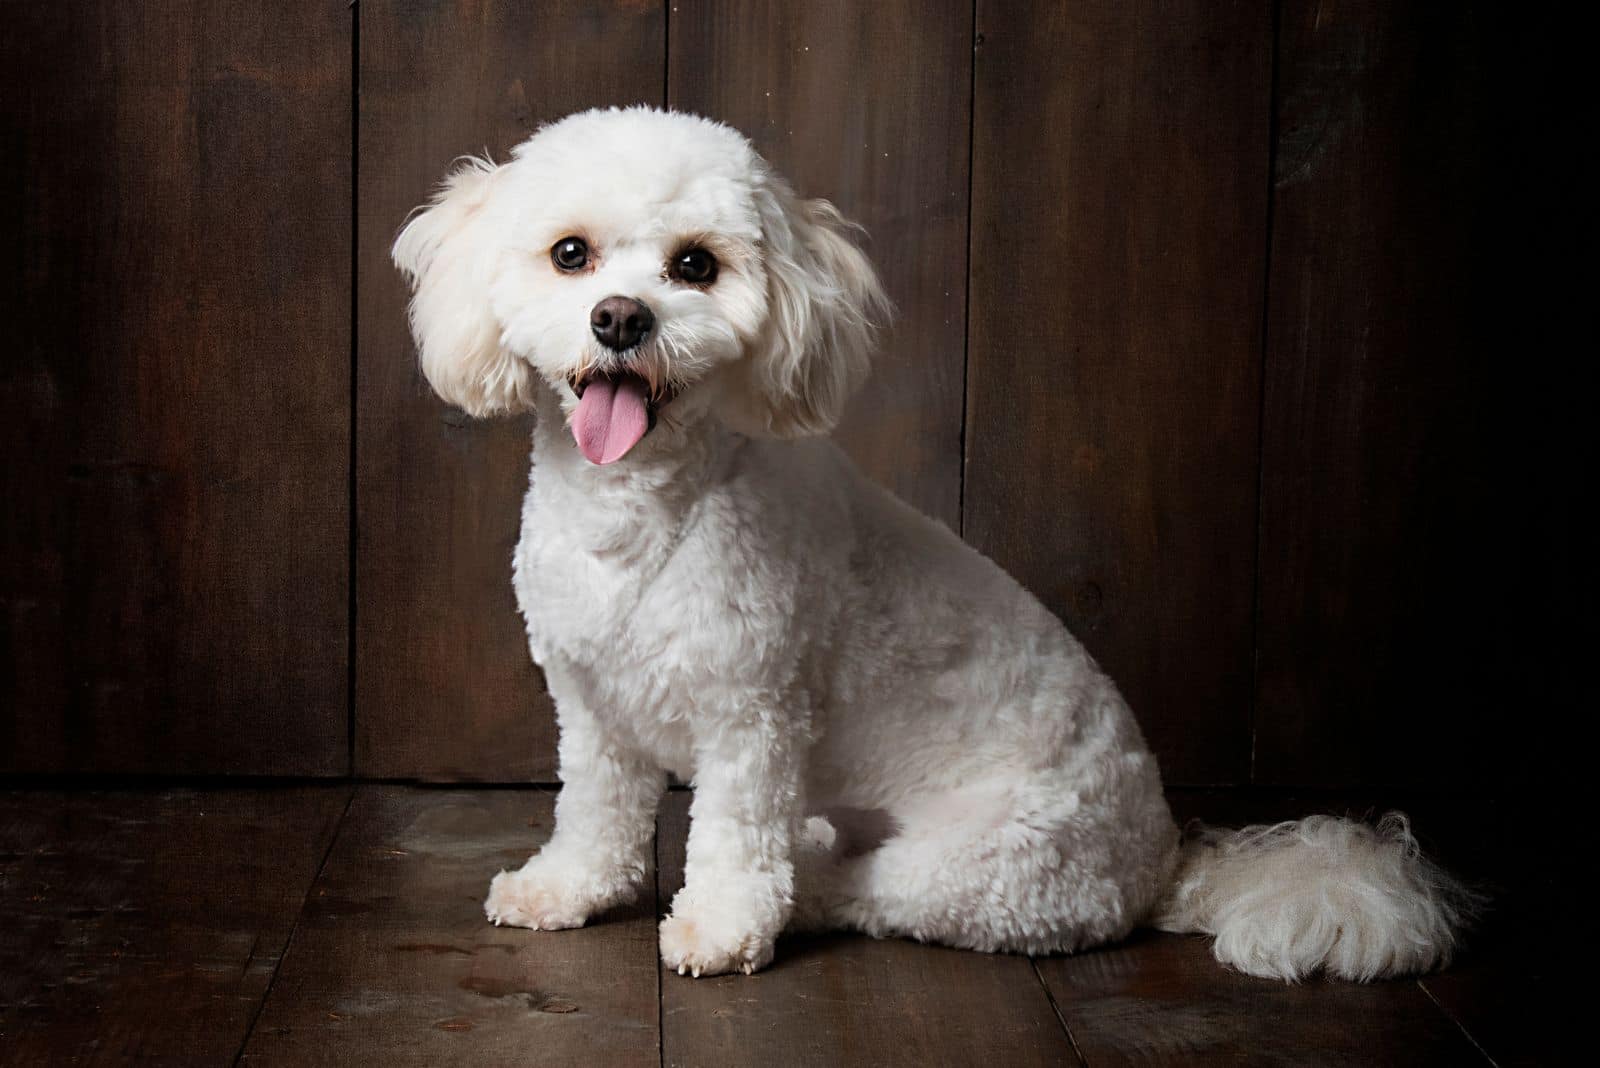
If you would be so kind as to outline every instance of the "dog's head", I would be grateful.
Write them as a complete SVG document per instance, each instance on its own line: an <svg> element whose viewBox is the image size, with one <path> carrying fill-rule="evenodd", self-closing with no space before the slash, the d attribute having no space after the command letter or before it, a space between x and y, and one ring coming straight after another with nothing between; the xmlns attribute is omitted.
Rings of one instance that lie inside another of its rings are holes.
<svg viewBox="0 0 1600 1068"><path fill-rule="evenodd" d="M744 433L790 436L826 432L837 420L848 397L865 376L874 327L889 313L886 298L868 261L850 239L851 228L827 201L799 199L737 131L695 116L635 108L583 112L542 129L500 166L473 158L456 167L430 205L407 222L392 253L415 287L409 314L424 373L440 396L477 416L531 407L538 375L561 397L579 447L596 464L619 460L653 427L658 412L681 424L712 417Z"/></svg>

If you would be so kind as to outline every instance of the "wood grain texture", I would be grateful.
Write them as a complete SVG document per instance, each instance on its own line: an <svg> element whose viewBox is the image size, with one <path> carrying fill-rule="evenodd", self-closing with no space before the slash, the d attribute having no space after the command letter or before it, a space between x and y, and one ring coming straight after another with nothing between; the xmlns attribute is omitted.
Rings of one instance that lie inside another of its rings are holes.
<svg viewBox="0 0 1600 1068"><path fill-rule="evenodd" d="M1508 22L1474 5L1362 2L1336 6L1294 2L1283 5L1279 49L1278 144L1265 395L1256 776L1262 782L1443 784L1524 777L1531 761L1548 764L1535 733L1507 735L1506 713L1538 715L1577 697L1563 664L1575 653L1577 554L1571 539L1577 448L1571 429L1585 421L1562 390L1520 361L1561 349L1551 335L1569 284L1553 280L1556 238L1528 225L1510 205L1556 202L1564 182L1537 159L1562 130L1528 85L1523 47L1542 17Z"/></svg>
<svg viewBox="0 0 1600 1068"><path fill-rule="evenodd" d="M979 5L974 111L970 341L967 392L965 535L1061 615L1127 695L1171 782L1242 781L1248 772L1261 317L1270 87L1270 5L1260 1L1181 6L1119 3Z"/></svg>
<svg viewBox="0 0 1600 1068"><path fill-rule="evenodd" d="M328 787L0 794L0 1064L231 1063L239 1051L262 1063L712 1064L739 1058L772 1065L1078 1063L1025 960L845 936L784 940L773 968L756 976L696 981L658 973L653 901L600 918L587 930L546 935L486 926L480 900L492 871L521 861L551 829L552 795L541 791L468 791L374 787ZM1532 1064L1561 1063L1583 1039L1564 998L1573 943L1550 918L1581 915L1585 873L1564 825L1538 819L1557 799L1518 795L1513 802L1319 792L1172 791L1173 813L1233 825L1323 811L1369 813L1377 802L1400 802L1432 855L1493 894L1493 904L1457 965L1417 982L1289 986L1247 979L1217 966L1204 939L1144 934L1099 952L1037 961L1087 1064L1474 1064ZM680 880L688 793L669 794L660 822L661 906Z"/></svg>
<svg viewBox="0 0 1600 1068"><path fill-rule="evenodd" d="M1408 807L1416 826L1442 861L1488 896L1488 904L1453 966L1420 979L1420 985L1499 1067L1561 1064L1574 1048L1571 978L1575 945L1562 928L1566 921L1586 915L1590 879L1587 850L1573 850L1570 827L1549 814L1569 810L1577 799L1521 790L1507 797L1420 801Z"/></svg>
<svg viewBox="0 0 1600 1068"><path fill-rule="evenodd" d="M1226 969L1212 958L1208 939L1141 931L1122 944L1081 955L1038 960L1039 970L1088 1065L1180 1064L1184 1065L1339 1066L1366 1068L1489 1063L1412 979L1366 984L1314 981L1298 985L1248 977Z"/></svg>
<svg viewBox="0 0 1600 1068"><path fill-rule="evenodd" d="M664 10L660 4L567 2L531 4L437 2L365 7L361 15L360 221L358 277L357 706L356 769L366 776L495 781L555 779L555 735L551 706L529 655L510 584L510 563L528 471L529 426L524 420L473 421L434 398L421 375L406 326L406 289L387 252L407 212L424 201L456 157L485 150L501 160L542 123L588 106L661 102L665 55Z"/></svg>
<svg viewBox="0 0 1600 1068"><path fill-rule="evenodd" d="M1480 936L1458 962L1442 973L1421 978L1420 986L1498 1068L1530 1068L1563 1063L1573 1051L1570 975L1577 962L1552 955L1552 942L1565 943L1565 939L1553 933L1548 917L1576 915L1552 907L1549 898L1526 901L1513 921L1495 924L1493 932Z"/></svg>
<svg viewBox="0 0 1600 1068"><path fill-rule="evenodd" d="M1077 956L1039 959L1039 968L1088 1064L1281 1065L1459 1065L1488 1063L1469 1038L1414 979L1364 985L1316 980L1296 985L1248 977L1223 967L1211 956L1209 939L1140 931L1125 943ZM1462 848L1504 822L1481 804L1463 808L1424 799L1349 793L1217 790L1169 790L1169 805L1180 824L1196 818L1216 826L1241 826L1325 813L1367 818L1394 806L1408 809L1428 851L1471 880L1487 875L1483 853ZM1426 980L1448 979L1457 969Z"/></svg>
<svg viewBox="0 0 1600 1068"><path fill-rule="evenodd" d="M330 786L298 789L75 793L20 791L0 794L0 1065L231 1064L242 1046L348 799L347 787Z"/></svg>
<svg viewBox="0 0 1600 1068"><path fill-rule="evenodd" d="M661 977L662 1065L695 1066L729 1062L791 1066L878 1065L882 1066L1073 1065L1080 1063L1026 957L985 955L897 940L876 941L859 935L782 939L773 965L756 975L691 979L663 969ZM658 899L664 911L682 884L690 793L674 790L664 801L658 827Z"/></svg>
<svg viewBox="0 0 1600 1068"><path fill-rule="evenodd" d="M0 317L11 327L0 379L0 481L8 513L0 528L0 771L337 774L347 771L346 719L350 190L350 15L341 5L217 3L9 5L0 50L0 99L5 112L0 231L12 269L0 291Z"/></svg>
<svg viewBox="0 0 1600 1068"><path fill-rule="evenodd" d="M922 510L959 530L972 12L970 2L898 0L867 4L839 0L799 3L747 0L731 3L680 0L673 3L670 22L669 103L729 123L750 136L757 148L803 195L828 198L869 233L866 247L899 311L895 327L884 334L872 376L834 436L870 475Z"/></svg>
<svg viewBox="0 0 1600 1068"><path fill-rule="evenodd" d="M523 862L553 829L554 794L528 791L447 791L364 786L357 795L315 888L241 1062L246 1064L347 1065L538 1064L542 1066L656 1066L659 1062L657 1022L657 961L653 896L574 931L536 932L490 925L481 904L493 874Z"/></svg>

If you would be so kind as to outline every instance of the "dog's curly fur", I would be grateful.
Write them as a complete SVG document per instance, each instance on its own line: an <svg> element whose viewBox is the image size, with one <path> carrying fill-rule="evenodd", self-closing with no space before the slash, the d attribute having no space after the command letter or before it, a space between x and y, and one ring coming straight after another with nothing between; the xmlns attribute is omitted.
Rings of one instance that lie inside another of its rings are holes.
<svg viewBox="0 0 1600 1068"><path fill-rule="evenodd" d="M585 112L540 130L503 165L468 159L398 237L393 256L416 286L410 314L424 372L440 396L474 414L536 410L532 471L514 563L514 588L559 715L562 789L554 838L522 868L494 879L485 908L494 922L545 930L575 927L634 893L645 876L655 808L669 770L695 783L685 883L659 933L663 961L693 975L761 968L784 929L845 928L991 951L1066 952L1121 938L1139 923L1215 934L1218 957L1246 971L1293 980L1320 970L1357 979L1432 968L1450 957L1469 896L1420 856L1402 822L1373 829L1331 818L1206 836L1181 848L1152 756L1119 692L1062 624L995 564L864 478L825 435L866 373L875 327L889 312L876 275L831 204L799 199L735 130L694 116L636 108ZM569 431L583 381L593 374L638 376L660 408L655 426L616 463L590 463ZM597 343L590 308L618 294L654 312L648 336L621 354ZM668 264L687 244L708 251L720 268L711 285L676 281ZM580 271L558 269L550 250L567 237L582 237L591 257Z"/></svg>

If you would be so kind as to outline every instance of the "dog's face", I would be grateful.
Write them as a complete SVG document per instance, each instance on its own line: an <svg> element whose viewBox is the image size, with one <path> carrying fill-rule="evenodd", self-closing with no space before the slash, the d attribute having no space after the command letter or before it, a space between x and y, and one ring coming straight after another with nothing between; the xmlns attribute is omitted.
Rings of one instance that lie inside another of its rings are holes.
<svg viewBox="0 0 1600 1068"><path fill-rule="evenodd" d="M416 287L410 315L425 374L440 396L478 416L531 407L537 375L560 397L579 449L594 463L611 463L630 453L661 417L681 425L712 417L742 432L784 435L824 432L837 421L846 398L865 375L872 330L888 310L871 265L848 238L849 227L826 201L799 201L736 131L692 116L639 108L580 113L540 131L500 166L471 160L450 175L434 203L407 223L393 253Z"/></svg>

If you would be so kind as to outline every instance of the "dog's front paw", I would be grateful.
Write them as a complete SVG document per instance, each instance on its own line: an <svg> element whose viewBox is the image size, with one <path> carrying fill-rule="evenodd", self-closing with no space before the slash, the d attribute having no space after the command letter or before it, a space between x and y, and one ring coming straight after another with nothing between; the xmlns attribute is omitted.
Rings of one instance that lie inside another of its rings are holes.
<svg viewBox="0 0 1600 1068"><path fill-rule="evenodd" d="M548 931L582 927L590 913L589 904L534 863L520 870L502 872L493 879L484 907L487 918L496 925L505 925Z"/></svg>
<svg viewBox="0 0 1600 1068"><path fill-rule="evenodd" d="M659 944L662 961L680 975L707 976L735 972L750 974L772 961L774 950L773 939L700 912L676 912L661 923Z"/></svg>

